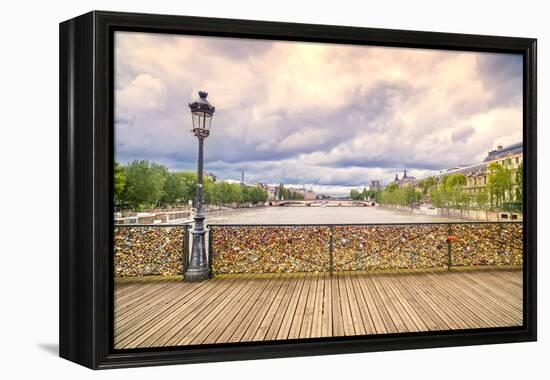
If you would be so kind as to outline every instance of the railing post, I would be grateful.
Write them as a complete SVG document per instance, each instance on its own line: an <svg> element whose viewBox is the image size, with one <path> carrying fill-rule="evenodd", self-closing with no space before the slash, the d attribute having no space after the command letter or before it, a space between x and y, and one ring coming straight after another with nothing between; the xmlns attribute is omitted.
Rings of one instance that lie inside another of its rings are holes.
<svg viewBox="0 0 550 380"><path fill-rule="evenodd" d="M501 263L504 255L503 254L504 252L502 234L502 223L499 223L498 241L499 247L498 245L497 256Z"/></svg>
<svg viewBox="0 0 550 380"><path fill-rule="evenodd" d="M333 226L330 226L329 229L329 272L332 277L333 271Z"/></svg>
<svg viewBox="0 0 550 380"><path fill-rule="evenodd" d="M452 266L452 242L451 238L452 234L452 225L450 222L448 225L448 237L447 241L448 245L448 252L447 265L447 269L450 270Z"/></svg>
<svg viewBox="0 0 550 380"><path fill-rule="evenodd" d="M212 244L212 237L213 231L211 226L207 224L208 242L208 246L207 255L208 263L209 277L211 278L213 277L212 268L212 249L213 251Z"/></svg>
<svg viewBox="0 0 550 380"><path fill-rule="evenodd" d="M183 263L183 275L186 271L188 266L189 250L189 242L188 233L189 227L188 225L184 225L183 250L183 255L182 259Z"/></svg>

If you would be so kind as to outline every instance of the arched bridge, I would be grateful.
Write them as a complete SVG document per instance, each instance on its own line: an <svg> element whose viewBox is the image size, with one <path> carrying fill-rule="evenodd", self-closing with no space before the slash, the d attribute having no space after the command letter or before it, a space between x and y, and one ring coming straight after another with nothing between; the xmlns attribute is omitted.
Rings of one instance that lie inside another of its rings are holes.
<svg viewBox="0 0 550 380"><path fill-rule="evenodd" d="M342 199L327 199L325 200L273 200L268 202L269 206L294 207L370 207L375 206L375 202L373 201L352 200Z"/></svg>

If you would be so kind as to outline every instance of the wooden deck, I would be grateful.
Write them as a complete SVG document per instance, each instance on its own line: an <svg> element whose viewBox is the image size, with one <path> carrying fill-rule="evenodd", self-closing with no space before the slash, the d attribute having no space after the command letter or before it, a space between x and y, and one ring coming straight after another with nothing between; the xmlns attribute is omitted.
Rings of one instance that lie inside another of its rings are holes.
<svg viewBox="0 0 550 380"><path fill-rule="evenodd" d="M186 283L179 279L157 280L117 280L115 292L115 349L151 347L306 338L493 327L516 326L522 324L522 273L518 270L488 270L464 271L372 274L341 273L330 276L324 273L312 274L233 275L220 277L199 283Z"/></svg>

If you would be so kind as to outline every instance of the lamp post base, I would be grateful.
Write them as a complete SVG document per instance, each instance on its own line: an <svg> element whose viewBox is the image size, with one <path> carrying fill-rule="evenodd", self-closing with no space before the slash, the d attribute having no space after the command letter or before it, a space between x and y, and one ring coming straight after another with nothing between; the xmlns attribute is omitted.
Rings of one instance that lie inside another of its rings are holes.
<svg viewBox="0 0 550 380"><path fill-rule="evenodd" d="M190 269L185 272L184 277L185 281L192 282L197 282L206 280L210 278L209 271L208 269L201 269L193 270L195 269Z"/></svg>
<svg viewBox="0 0 550 380"><path fill-rule="evenodd" d="M200 211L199 215L195 216L195 227L192 232L192 246L190 262L184 275L184 280L186 281L193 282L206 280L210 278L210 269L208 263L207 255L205 247L205 234L206 232L202 226L204 217Z"/></svg>

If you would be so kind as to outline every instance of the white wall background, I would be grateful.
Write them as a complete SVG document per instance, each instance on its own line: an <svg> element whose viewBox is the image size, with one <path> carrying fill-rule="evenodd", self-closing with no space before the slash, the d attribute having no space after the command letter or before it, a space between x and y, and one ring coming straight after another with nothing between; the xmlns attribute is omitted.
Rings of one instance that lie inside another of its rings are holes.
<svg viewBox="0 0 550 380"><path fill-rule="evenodd" d="M503 379L540 378L547 367L549 344L548 306L549 282L545 278L550 272L547 258L549 244L543 238L549 226L550 204L543 197L549 181L550 150L545 149L550 143L545 106L550 104L548 67L550 46L549 13L542 1L409 1L313 1L309 3L289 0L254 1L222 0L187 1L143 0L47 2L21 0L2 3L0 89L2 96L2 111L0 115L1 192L0 299L0 378L63 378L172 379L201 378L246 379L269 378L280 379L297 377L337 379L348 378L463 379L468 378ZM391 352L164 367L94 372L57 358L58 312L58 22L94 9L343 25L433 31L535 37L539 39L538 123L539 133L539 342L532 343Z"/></svg>

